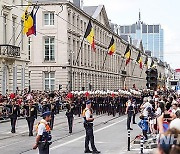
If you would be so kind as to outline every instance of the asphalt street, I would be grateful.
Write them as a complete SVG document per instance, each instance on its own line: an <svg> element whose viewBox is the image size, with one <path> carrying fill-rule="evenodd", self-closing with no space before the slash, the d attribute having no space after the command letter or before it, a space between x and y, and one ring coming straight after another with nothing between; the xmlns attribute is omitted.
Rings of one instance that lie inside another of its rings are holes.
<svg viewBox="0 0 180 154"><path fill-rule="evenodd" d="M100 150L102 154L116 154L127 153L127 139L126 120L126 116L116 117L109 116L105 115L98 115L100 116L95 116L95 120L94 124L95 142L98 150ZM73 131L72 135L69 135L68 131L67 120L64 112L62 112L56 116L55 121L55 126L52 132L53 140L53 144L51 145L50 152L52 154L84 154L84 144L85 132L83 126L83 119L80 117L75 117ZM10 134L10 122L0 124L0 153L5 154L38 154L38 150L32 150L32 147L35 142L35 134L32 138L28 136L28 129L27 124L25 119L18 121L17 126L17 134ZM137 125L133 125L133 131L131 131L131 140L133 140L136 135L140 134L140 130ZM41 119L39 117L35 124Z"/></svg>

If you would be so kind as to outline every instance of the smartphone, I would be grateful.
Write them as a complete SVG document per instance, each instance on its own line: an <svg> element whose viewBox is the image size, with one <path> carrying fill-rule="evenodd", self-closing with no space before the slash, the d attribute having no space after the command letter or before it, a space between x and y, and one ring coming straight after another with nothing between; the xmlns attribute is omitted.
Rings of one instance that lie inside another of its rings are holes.
<svg viewBox="0 0 180 154"><path fill-rule="evenodd" d="M164 118L171 118L170 114L164 114Z"/></svg>

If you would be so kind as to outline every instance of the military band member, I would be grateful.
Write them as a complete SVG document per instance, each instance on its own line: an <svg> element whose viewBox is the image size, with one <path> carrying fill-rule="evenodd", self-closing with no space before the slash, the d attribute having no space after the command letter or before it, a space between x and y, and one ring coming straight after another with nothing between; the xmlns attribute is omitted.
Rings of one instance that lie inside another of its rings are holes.
<svg viewBox="0 0 180 154"><path fill-rule="evenodd" d="M56 114L56 103L54 102L52 98L50 98L49 108L51 112L51 118L50 122L51 130L53 130L54 123L54 119Z"/></svg>
<svg viewBox="0 0 180 154"><path fill-rule="evenodd" d="M9 116L11 120L11 132L14 133L16 132L16 129L15 128L17 119L20 115L20 108L18 104L16 102L14 98L9 106L8 104L7 106L9 109Z"/></svg>
<svg viewBox="0 0 180 154"><path fill-rule="evenodd" d="M68 103L66 104L67 112L66 110L66 115L68 120L69 132L71 135L72 131L74 117L74 113L75 107L74 103L72 103L72 100L68 100Z"/></svg>
<svg viewBox="0 0 180 154"><path fill-rule="evenodd" d="M28 124L29 132L29 136L33 136L33 132L34 122L36 118L37 120L37 107L34 105L32 100L28 100L28 104L26 105L24 105L26 119Z"/></svg>

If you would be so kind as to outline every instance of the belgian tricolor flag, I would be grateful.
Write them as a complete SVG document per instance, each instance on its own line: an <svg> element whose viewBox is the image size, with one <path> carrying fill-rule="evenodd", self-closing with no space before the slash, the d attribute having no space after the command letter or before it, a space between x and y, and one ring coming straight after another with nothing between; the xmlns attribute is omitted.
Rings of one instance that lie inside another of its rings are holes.
<svg viewBox="0 0 180 154"><path fill-rule="evenodd" d="M124 55L126 59L126 65L130 62L131 56L131 50L129 45L129 43L127 47Z"/></svg>
<svg viewBox="0 0 180 154"><path fill-rule="evenodd" d="M137 59L138 60L136 60L142 70L142 59L140 51L139 52Z"/></svg>
<svg viewBox="0 0 180 154"><path fill-rule="evenodd" d="M30 14L29 15L28 8L30 7L27 7L25 11L25 12L22 17L24 22L24 23L23 27L24 26L23 30L24 34L27 34L25 35L29 36L33 34L36 35L36 14L39 8L37 9L35 13L34 12L34 7Z"/></svg>
<svg viewBox="0 0 180 154"><path fill-rule="evenodd" d="M92 26L91 21L89 21L86 31L84 37L85 38L88 40L91 45L92 48L95 52L95 39L94 30Z"/></svg>
<svg viewBox="0 0 180 154"><path fill-rule="evenodd" d="M116 49L114 37L112 35L112 38L110 42L110 44L108 48L108 53L109 55L113 55L115 53L115 49Z"/></svg>
<svg viewBox="0 0 180 154"><path fill-rule="evenodd" d="M150 68L154 67L154 61L153 58L151 63Z"/></svg>

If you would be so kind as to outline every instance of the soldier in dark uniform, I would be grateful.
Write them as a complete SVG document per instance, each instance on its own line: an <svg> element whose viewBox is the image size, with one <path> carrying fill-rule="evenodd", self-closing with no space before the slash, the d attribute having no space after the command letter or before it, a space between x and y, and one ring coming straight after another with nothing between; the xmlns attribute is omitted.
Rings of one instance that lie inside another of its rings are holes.
<svg viewBox="0 0 180 154"><path fill-rule="evenodd" d="M11 105L7 105L7 106L9 109L9 116L11 120L11 129L12 127L11 132L13 133L17 132L15 131L15 127L17 119L20 115L20 108L18 104L17 105L15 99L13 99Z"/></svg>
<svg viewBox="0 0 180 154"><path fill-rule="evenodd" d="M73 115L74 115L75 106L73 102L72 104L72 100L68 100L68 103L66 104L67 112L66 110L66 115L68 120L69 132L71 135L72 131L74 117Z"/></svg>
<svg viewBox="0 0 180 154"><path fill-rule="evenodd" d="M108 98L108 115L111 115L112 113L112 98L109 93Z"/></svg>
<svg viewBox="0 0 180 154"><path fill-rule="evenodd" d="M116 98L117 107L117 111L119 114L120 117L122 114L122 105L120 93Z"/></svg>
<svg viewBox="0 0 180 154"><path fill-rule="evenodd" d="M112 94L112 98L111 102L112 114L114 118L116 114L117 102L116 104L116 99L114 94Z"/></svg>
<svg viewBox="0 0 180 154"><path fill-rule="evenodd" d="M24 105L26 119L28 124L29 130L29 136L33 136L33 128L35 119L37 119L37 109L35 105L34 105L32 100L29 100L27 105Z"/></svg>
<svg viewBox="0 0 180 154"><path fill-rule="evenodd" d="M56 113L56 104L53 99L54 98L50 98L50 101L48 105L51 112L51 116L50 125L52 131L53 129L54 124L54 120Z"/></svg>
<svg viewBox="0 0 180 154"><path fill-rule="evenodd" d="M59 114L60 106L60 98L56 97L55 103L56 105L56 114Z"/></svg>
<svg viewBox="0 0 180 154"><path fill-rule="evenodd" d="M80 118L81 112L82 100L80 96L78 96L75 101L76 109L76 113Z"/></svg>

